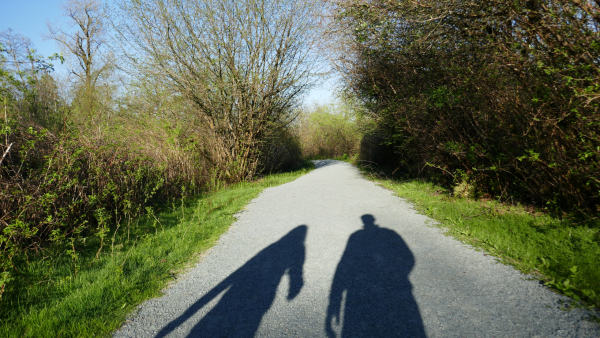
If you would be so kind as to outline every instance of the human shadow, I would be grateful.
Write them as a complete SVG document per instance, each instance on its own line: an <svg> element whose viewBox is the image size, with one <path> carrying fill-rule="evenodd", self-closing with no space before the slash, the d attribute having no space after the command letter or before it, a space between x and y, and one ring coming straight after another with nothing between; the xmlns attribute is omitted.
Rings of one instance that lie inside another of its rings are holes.
<svg viewBox="0 0 600 338"><path fill-rule="evenodd" d="M159 332L155 337L164 337L173 331L220 294L225 291L221 299L192 329L188 337L253 337L257 330L264 314L268 311L274 300L278 286L284 274L288 273L290 282L287 299L291 300L297 296L303 286L303 268L305 257L305 241L307 230L306 225L301 225L292 230L278 241L270 245L255 256L202 297L185 311L181 316L172 321Z"/></svg>
<svg viewBox="0 0 600 338"><path fill-rule="evenodd" d="M418 307L412 293L412 286L408 278L410 272L414 265L414 258L411 252L400 236L392 230L377 227L374 216L367 214L361 217L364 224L364 228L352 234L349 239L344 253L335 273L330 294L325 327L328 337L336 337L332 323L339 325L343 305L343 319L341 337L426 337ZM345 305L341 302L345 291Z"/></svg>

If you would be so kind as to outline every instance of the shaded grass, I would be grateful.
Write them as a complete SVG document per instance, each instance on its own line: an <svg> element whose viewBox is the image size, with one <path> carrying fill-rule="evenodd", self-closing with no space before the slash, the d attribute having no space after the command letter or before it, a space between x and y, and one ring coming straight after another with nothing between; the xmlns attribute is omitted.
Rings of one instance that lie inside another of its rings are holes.
<svg viewBox="0 0 600 338"><path fill-rule="evenodd" d="M108 242L96 258L99 247L99 241L91 238L86 245L77 251L76 259L66 254L51 254L51 249L33 256L23 257L16 263L20 276L4 294L0 310L0 337L90 337L105 336L120 326L131 311L144 300L161 295L160 291L183 268L190 265L201 252L212 246L234 221L233 215L266 188L289 182L308 172L309 167L288 173L267 176L257 181L240 183L187 201L177 201L150 212L147 216L129 222L129 226L112 229ZM65 252L58 249L53 252Z"/></svg>
<svg viewBox="0 0 600 338"><path fill-rule="evenodd" d="M434 184L416 180L401 182L379 178L375 179L384 187L415 204L417 210L439 222L439 226L447 229L446 233L464 242L498 257L501 262L512 265L519 270L540 280L557 292L581 301L578 305L600 308L600 225L597 221L584 224L576 224L567 220L561 220L518 206L508 205L489 200L476 200L453 197L441 187Z"/></svg>

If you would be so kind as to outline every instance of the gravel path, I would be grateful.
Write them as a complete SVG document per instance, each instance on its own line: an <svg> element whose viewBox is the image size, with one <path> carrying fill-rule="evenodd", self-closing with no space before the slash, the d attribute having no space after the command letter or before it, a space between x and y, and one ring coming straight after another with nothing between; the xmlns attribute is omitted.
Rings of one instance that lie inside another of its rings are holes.
<svg viewBox="0 0 600 338"><path fill-rule="evenodd" d="M600 326L582 319L587 313L578 309L567 312L558 308L562 298L510 267L498 263L492 258L442 234L440 230L424 224L430 219L415 212L411 205L392 193L361 177L357 169L347 163L335 161L318 161L316 170L290 183L266 190L248 205L231 228L194 268L185 274L159 298L150 300L141 305L136 313L121 329L114 333L114 337L455 337L600 337Z"/></svg>

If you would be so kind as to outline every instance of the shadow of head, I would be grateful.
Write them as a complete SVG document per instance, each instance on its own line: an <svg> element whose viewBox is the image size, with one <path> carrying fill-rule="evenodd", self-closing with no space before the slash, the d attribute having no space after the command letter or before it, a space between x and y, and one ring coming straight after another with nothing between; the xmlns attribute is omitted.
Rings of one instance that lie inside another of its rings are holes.
<svg viewBox="0 0 600 338"><path fill-rule="evenodd" d="M308 227L306 225L302 225L295 228L283 237L280 241L287 242L288 240L292 240L296 242L304 242L306 237Z"/></svg>
<svg viewBox="0 0 600 338"><path fill-rule="evenodd" d="M364 214L366 215L361 216L362 221L365 229L371 229L379 227L374 223L375 221L375 217L369 214Z"/></svg>

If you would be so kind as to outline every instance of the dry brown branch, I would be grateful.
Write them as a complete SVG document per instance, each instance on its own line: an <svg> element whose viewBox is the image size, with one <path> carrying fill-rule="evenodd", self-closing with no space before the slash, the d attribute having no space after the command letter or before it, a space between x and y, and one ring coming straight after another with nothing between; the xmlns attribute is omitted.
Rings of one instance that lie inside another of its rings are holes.
<svg viewBox="0 0 600 338"><path fill-rule="evenodd" d="M10 143L7 148L2 157L0 160L0 167L4 159L9 152L13 144L14 143Z"/></svg>

